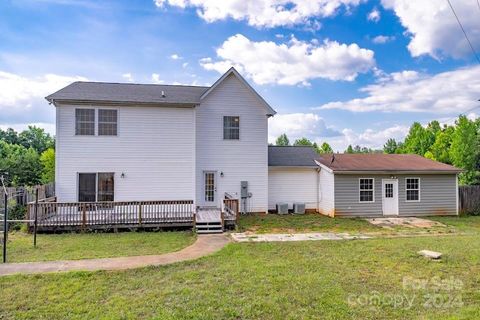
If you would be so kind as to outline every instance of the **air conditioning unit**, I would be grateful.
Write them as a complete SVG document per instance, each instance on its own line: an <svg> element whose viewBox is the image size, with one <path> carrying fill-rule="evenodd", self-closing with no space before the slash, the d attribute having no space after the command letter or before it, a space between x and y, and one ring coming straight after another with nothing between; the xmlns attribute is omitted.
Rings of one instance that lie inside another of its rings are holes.
<svg viewBox="0 0 480 320"><path fill-rule="evenodd" d="M277 203L276 206L276 210L278 214L288 214L288 203Z"/></svg>
<svg viewBox="0 0 480 320"><path fill-rule="evenodd" d="M300 203L298 202L293 204L293 212L296 214L304 214L305 212L305 203Z"/></svg>

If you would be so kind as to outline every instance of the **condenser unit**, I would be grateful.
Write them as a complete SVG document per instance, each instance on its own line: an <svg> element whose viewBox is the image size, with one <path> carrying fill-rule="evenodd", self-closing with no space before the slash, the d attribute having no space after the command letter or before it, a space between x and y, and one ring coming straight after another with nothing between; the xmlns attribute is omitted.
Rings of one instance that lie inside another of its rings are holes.
<svg viewBox="0 0 480 320"><path fill-rule="evenodd" d="M304 214L305 212L305 203L300 203L298 202L293 204L293 212L296 214Z"/></svg>
<svg viewBox="0 0 480 320"><path fill-rule="evenodd" d="M276 210L278 214L288 214L288 203L277 203L276 206Z"/></svg>

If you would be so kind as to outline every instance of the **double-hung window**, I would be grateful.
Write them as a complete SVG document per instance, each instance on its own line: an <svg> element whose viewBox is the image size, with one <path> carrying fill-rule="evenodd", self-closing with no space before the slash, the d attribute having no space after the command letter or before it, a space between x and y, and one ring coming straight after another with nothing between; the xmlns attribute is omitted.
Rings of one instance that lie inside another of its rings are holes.
<svg viewBox="0 0 480 320"><path fill-rule="evenodd" d="M407 201L420 201L420 179L418 178L406 178L405 180L406 200Z"/></svg>
<svg viewBox="0 0 480 320"><path fill-rule="evenodd" d="M359 181L359 201L362 202L374 202L374 179L372 178L360 178Z"/></svg>
<svg viewBox="0 0 480 320"><path fill-rule="evenodd" d="M92 136L96 135L101 136L117 136L118 111L115 109L92 109L80 108L75 110L75 135L88 135Z"/></svg>
<svg viewBox="0 0 480 320"><path fill-rule="evenodd" d="M95 135L95 109L75 109L75 135Z"/></svg>
<svg viewBox="0 0 480 320"><path fill-rule="evenodd" d="M224 124L223 129L224 127L223 137L224 135L224 140L239 140L239 131L240 129L239 116L224 116L223 120Z"/></svg>

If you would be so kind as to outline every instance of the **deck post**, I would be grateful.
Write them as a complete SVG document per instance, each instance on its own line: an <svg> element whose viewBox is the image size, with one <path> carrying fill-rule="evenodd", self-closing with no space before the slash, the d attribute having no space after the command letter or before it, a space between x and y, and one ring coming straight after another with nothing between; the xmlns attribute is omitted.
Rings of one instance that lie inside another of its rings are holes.
<svg viewBox="0 0 480 320"><path fill-rule="evenodd" d="M87 204L83 203L82 208L82 227L85 228L86 226L86 205Z"/></svg>
<svg viewBox="0 0 480 320"><path fill-rule="evenodd" d="M8 195L5 191L4 196L4 217L3 226L4 230L3 241L3 263L6 263L7 255L7 246L8 226L8 203L7 205L8 199Z"/></svg>
<svg viewBox="0 0 480 320"><path fill-rule="evenodd" d="M39 192L38 188L36 188L35 193L35 197L34 216L34 246L36 249L37 237L37 233L38 215L38 204Z"/></svg>
<svg viewBox="0 0 480 320"><path fill-rule="evenodd" d="M143 203L139 202L138 213L138 220L140 222L138 222L140 226L142 223L142 204Z"/></svg>

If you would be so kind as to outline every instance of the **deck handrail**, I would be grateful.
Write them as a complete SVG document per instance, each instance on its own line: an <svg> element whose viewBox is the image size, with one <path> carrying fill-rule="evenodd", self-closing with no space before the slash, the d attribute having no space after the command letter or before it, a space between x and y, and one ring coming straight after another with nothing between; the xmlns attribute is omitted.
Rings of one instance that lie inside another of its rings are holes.
<svg viewBox="0 0 480 320"><path fill-rule="evenodd" d="M234 220L238 223L239 207L239 200L237 199L228 199L227 198L223 199L225 218L227 220Z"/></svg>
<svg viewBox="0 0 480 320"><path fill-rule="evenodd" d="M37 208L38 226L43 227L78 226L85 228L92 226L105 225L109 226L136 225L141 226L151 224L186 223L193 222L195 210L193 204L194 200L155 200L151 201L129 201L107 202L41 202L28 204L28 216L32 218Z"/></svg>

